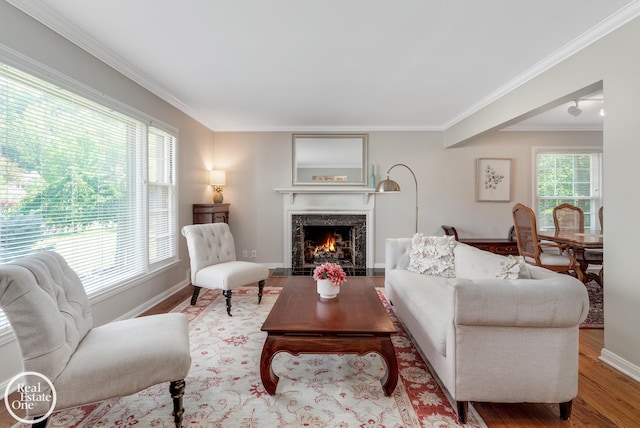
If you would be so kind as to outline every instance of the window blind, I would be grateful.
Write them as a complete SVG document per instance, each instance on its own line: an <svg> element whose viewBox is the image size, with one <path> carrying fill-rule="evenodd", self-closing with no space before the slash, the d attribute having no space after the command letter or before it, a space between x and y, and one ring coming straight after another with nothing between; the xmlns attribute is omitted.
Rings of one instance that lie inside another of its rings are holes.
<svg viewBox="0 0 640 428"><path fill-rule="evenodd" d="M0 263L5 263L42 250L53 250L61 254L80 277L89 297L122 284L151 270L151 265L172 261L176 254L175 239L174 164L176 137L163 130L148 126L142 121L23 72L5 64L0 64ZM0 313L0 332L9 327L4 314ZM149 188L144 187L149 176Z"/></svg>
<svg viewBox="0 0 640 428"><path fill-rule="evenodd" d="M582 150L574 152L540 152L536 154L537 202L537 210L538 226L543 229L554 229L553 208L563 203L569 203L579 207L584 211L586 229L592 229L598 226L597 210L601 204L602 199L601 184L601 153L590 150Z"/></svg>
<svg viewBox="0 0 640 428"><path fill-rule="evenodd" d="M149 127L148 146L148 189L149 195L148 199L149 207L148 213L149 225L149 263L154 264L172 257L176 254L175 241L176 232L175 203L175 166L174 162L176 137L155 127Z"/></svg>

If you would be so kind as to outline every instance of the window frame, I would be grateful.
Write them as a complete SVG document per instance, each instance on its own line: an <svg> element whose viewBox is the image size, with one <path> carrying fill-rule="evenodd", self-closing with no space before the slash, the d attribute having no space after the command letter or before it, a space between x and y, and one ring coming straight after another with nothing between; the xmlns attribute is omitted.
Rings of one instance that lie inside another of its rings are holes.
<svg viewBox="0 0 640 428"><path fill-rule="evenodd" d="M144 271L139 275L114 283L91 292L89 298L91 304L96 303L136 286L157 275L175 266L179 261L179 237L178 230L179 224L177 191L178 187L178 175L177 171L178 159L179 138L178 129L132 107L127 105L72 78L0 44L0 62L71 93L75 96L83 98L92 102L142 123L144 127L143 147L135 150L144 153L142 170L143 182L138 184L142 199L139 214L142 218L142 227L146 244L143 256L144 262ZM163 182L162 185L169 188L170 199L168 203L170 210L171 249L172 253L162 260L153 262L150 259L149 248L150 244L149 211L149 136L151 127L169 135L173 138L173 156L168 162L171 169L171 183ZM0 344L5 343L13 338L12 330L4 314L0 311Z"/></svg>
<svg viewBox="0 0 640 428"><path fill-rule="evenodd" d="M599 207L603 205L603 161L602 163L603 149L600 147L588 146L566 147L557 147L541 146L532 148L532 204L538 220L538 228L542 230L554 230L554 224L545 227L541 220L546 215L540 212L540 206L541 200L562 198L562 196L542 197L538 194L538 155L543 154L554 154L561 155L565 154L574 155L589 155L596 162L596 166L591 168L591 192L592 196L587 197L581 196L570 196L564 199L590 200L591 218L591 223L589 228L585 220L585 231L599 232L600 227L597 215Z"/></svg>

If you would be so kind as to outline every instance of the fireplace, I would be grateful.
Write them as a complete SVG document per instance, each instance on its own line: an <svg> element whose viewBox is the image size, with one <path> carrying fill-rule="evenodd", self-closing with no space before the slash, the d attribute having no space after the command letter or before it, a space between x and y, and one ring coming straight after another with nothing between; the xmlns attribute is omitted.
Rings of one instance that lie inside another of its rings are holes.
<svg viewBox="0 0 640 428"><path fill-rule="evenodd" d="M337 186L328 186L280 188L274 190L282 195L284 220L283 229L283 267L288 274L311 274L316 265L322 260L334 260L344 266L348 275L365 275L368 270L374 268L374 216L375 200L373 187ZM333 254L325 250L319 250L319 255L311 261L304 259L305 249L305 241L318 240L314 226L328 228L332 235L336 235L340 245L340 252Z"/></svg>
<svg viewBox="0 0 640 428"><path fill-rule="evenodd" d="M315 267L325 262L332 262L341 265L348 275L366 275L366 232L366 215L320 214L304 214L300 215L292 215L292 238L291 266L293 275L310 275Z"/></svg>

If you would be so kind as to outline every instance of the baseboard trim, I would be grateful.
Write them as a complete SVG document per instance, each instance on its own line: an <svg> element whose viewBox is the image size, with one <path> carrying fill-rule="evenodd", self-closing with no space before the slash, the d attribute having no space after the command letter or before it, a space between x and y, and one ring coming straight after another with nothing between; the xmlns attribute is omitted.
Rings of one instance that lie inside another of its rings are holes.
<svg viewBox="0 0 640 428"><path fill-rule="evenodd" d="M607 350L606 348L602 348L599 359L603 362L628 376L637 381L640 382L640 367L631 363L623 358L612 352Z"/></svg>
<svg viewBox="0 0 640 428"><path fill-rule="evenodd" d="M178 292L191 283L187 280L184 280L169 289L149 300L127 312L118 317L110 322L117 321L127 319L134 318L145 312Z"/></svg>

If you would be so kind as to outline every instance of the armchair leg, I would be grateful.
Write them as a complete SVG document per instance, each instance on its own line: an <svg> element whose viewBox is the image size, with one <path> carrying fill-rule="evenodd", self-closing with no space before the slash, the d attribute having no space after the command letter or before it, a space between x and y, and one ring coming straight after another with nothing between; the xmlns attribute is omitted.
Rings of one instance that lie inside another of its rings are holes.
<svg viewBox="0 0 640 428"><path fill-rule="evenodd" d="M232 307L231 303L232 291L230 290L223 290L222 293L226 300L226 307L227 313L229 316L233 316L231 314L231 307Z"/></svg>
<svg viewBox="0 0 640 428"><path fill-rule="evenodd" d="M191 305L195 305L197 301L197 299L201 289L202 288L198 286L194 286L194 289L193 294L191 300Z"/></svg>
<svg viewBox="0 0 640 428"><path fill-rule="evenodd" d="M260 304L262 299L263 293L263 289L265 284L265 280L262 280L258 282L258 303Z"/></svg>
<svg viewBox="0 0 640 428"><path fill-rule="evenodd" d="M570 417L572 412L572 400L563 403L559 403L560 413L560 418L563 420L569 420Z"/></svg>
<svg viewBox="0 0 640 428"><path fill-rule="evenodd" d="M467 423L468 415L468 401L456 401L457 406L458 418L458 419L461 424L465 424Z"/></svg>
<svg viewBox="0 0 640 428"><path fill-rule="evenodd" d="M34 428L45 428L48 422L48 418L36 423L32 424L31 427ZM39 417L35 417L34 420L40 419L43 416L37 416Z"/></svg>
<svg viewBox="0 0 640 428"><path fill-rule="evenodd" d="M173 409L172 415L174 416L174 420L176 428L182 428L182 423L184 411L183 404L183 397L185 389L185 383L184 379L176 381L172 381L170 384L170 393L173 400Z"/></svg>

